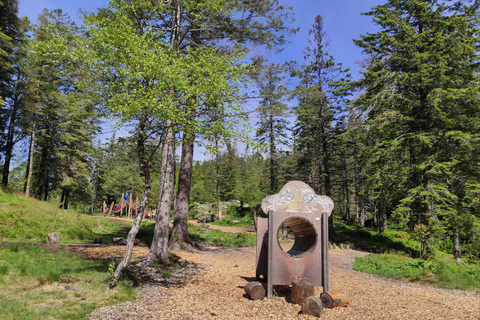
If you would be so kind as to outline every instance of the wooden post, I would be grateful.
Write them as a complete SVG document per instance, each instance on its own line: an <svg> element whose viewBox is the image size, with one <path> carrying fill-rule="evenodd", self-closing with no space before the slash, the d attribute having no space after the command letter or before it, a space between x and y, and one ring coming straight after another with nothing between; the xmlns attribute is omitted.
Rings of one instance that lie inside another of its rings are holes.
<svg viewBox="0 0 480 320"><path fill-rule="evenodd" d="M260 300L264 298L266 293L264 288L262 284L259 282L250 282L245 285L244 289L247 295L251 297L254 300Z"/></svg>
<svg viewBox="0 0 480 320"><path fill-rule="evenodd" d="M135 205L136 203L135 208L135 216L139 215L138 214L138 210L139 206L137 206L137 203L140 203L138 201L138 197L137 195L136 200ZM145 210L144 211L145 213Z"/></svg>
<svg viewBox="0 0 480 320"><path fill-rule="evenodd" d="M314 286L312 282L308 279L303 277L294 277L292 281L291 298L292 303L300 305L302 305L303 301L310 296L314 296Z"/></svg>
<svg viewBox="0 0 480 320"><path fill-rule="evenodd" d="M109 210L109 216L110 216L113 209L114 203L115 202L112 202L110 207Z"/></svg>
<svg viewBox="0 0 480 320"><path fill-rule="evenodd" d="M124 196L126 194L122 193L121 202L120 201L121 206L120 219L123 215L123 212L124 208L123 204L125 203Z"/></svg>
<svg viewBox="0 0 480 320"><path fill-rule="evenodd" d="M133 198L132 200L133 195L129 197L129 201L130 201L128 208L128 217L131 218L132 218L132 204Z"/></svg>

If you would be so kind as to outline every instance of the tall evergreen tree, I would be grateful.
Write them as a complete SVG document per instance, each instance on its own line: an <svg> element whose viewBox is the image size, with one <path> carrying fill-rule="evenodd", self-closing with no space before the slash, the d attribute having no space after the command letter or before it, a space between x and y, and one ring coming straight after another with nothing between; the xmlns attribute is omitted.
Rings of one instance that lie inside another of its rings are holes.
<svg viewBox="0 0 480 320"><path fill-rule="evenodd" d="M0 2L0 142L0 151L4 156L2 178L2 184L8 185L8 177L10 170L10 165L12 154L14 144L19 140L18 123L20 111L27 102L25 96L26 86L25 67L25 45L26 35L25 31L28 26L28 19L20 19L18 16L18 1L14 0L5 0Z"/></svg>
<svg viewBox="0 0 480 320"><path fill-rule="evenodd" d="M329 42L324 26L323 18L318 14L309 32L309 45L305 51L305 62L298 74L301 80L296 90L296 95L298 99L298 106L295 111L297 118L294 130L297 145L296 150L301 153L300 163L305 181L312 186L317 193L332 196L332 177L334 148L338 133L336 129L342 121L342 99L334 94L335 89L331 84L349 76L341 68L341 64L335 63L334 58L328 52Z"/></svg>
<svg viewBox="0 0 480 320"><path fill-rule="evenodd" d="M343 119L344 105L343 96L336 94L336 88L332 84L337 81L346 80L349 76L328 52L329 42L324 26L323 18L318 14L309 32L309 45L305 51L305 61L303 66L297 74L300 78L300 83L295 90L298 101L298 105L295 110L297 118L294 129L294 133L296 141L295 151L299 153L299 170L303 180L307 182L319 194L324 194L328 196L333 196L333 184L335 171L344 172L340 166L343 162L343 158L339 150L338 139L343 130ZM335 198L338 203L340 191L346 193L343 182L345 177L340 176L337 185L341 187ZM329 232L334 233L332 214L329 219ZM343 208L339 204L336 208Z"/></svg>
<svg viewBox="0 0 480 320"><path fill-rule="evenodd" d="M381 230L386 228L387 214L393 209L412 229L416 225L425 225L433 236L430 241L444 237L445 233L452 236L457 259L461 256L460 239L462 232L461 222L473 216L465 203L467 194L478 185L478 148L480 124L478 120L480 115L477 48L479 44L478 16L480 3L476 1L394 0L374 8L367 13L380 28L380 32L365 35L355 42L370 58L371 63L360 80L354 83L355 87L363 89L363 93L354 103L356 108L366 113L368 130L366 156L368 160L370 186L379 215Z"/></svg>
<svg viewBox="0 0 480 320"><path fill-rule="evenodd" d="M278 188L278 156L279 150L276 149L280 146L288 146L288 123L289 108L285 101L289 95L288 84L285 79L288 65L272 64L261 66L255 80L259 88L259 95L261 99L257 110L258 118L256 135L257 141L264 145L269 158L269 168L270 194L276 193Z"/></svg>

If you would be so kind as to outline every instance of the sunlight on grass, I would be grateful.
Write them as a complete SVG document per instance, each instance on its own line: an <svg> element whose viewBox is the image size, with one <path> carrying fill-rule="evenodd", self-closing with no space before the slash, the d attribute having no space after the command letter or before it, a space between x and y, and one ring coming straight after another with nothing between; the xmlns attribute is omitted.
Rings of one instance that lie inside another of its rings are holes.
<svg viewBox="0 0 480 320"><path fill-rule="evenodd" d="M8 273L0 275L0 309L2 313L1 318L6 320L15 319L84 319L87 315L100 306L116 304L135 299L135 293L133 286L129 282L122 281L118 287L112 290L106 290L105 285L108 266L106 262L86 260L60 247L55 254L35 246L5 246L0 248L0 264L8 266Z"/></svg>

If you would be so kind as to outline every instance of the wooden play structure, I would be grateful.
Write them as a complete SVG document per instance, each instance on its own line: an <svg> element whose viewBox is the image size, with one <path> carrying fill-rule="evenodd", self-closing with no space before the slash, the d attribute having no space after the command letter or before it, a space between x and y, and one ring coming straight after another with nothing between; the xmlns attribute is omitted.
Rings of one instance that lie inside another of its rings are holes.
<svg viewBox="0 0 480 320"><path fill-rule="evenodd" d="M124 199L125 194L122 194L121 200L117 203L113 202L108 206L105 201L103 202L101 215L104 216L109 215L113 215L121 217L125 214L126 217L131 218L135 217L138 213L138 209L140 206L140 202L139 204L137 196L135 203L130 196L126 202Z"/></svg>

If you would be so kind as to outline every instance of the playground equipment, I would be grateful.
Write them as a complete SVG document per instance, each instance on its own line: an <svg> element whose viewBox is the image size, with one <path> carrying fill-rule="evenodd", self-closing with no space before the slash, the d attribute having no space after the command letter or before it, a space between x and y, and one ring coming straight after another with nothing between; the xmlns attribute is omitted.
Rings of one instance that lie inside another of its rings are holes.
<svg viewBox="0 0 480 320"><path fill-rule="evenodd" d="M134 217L133 213L135 212L135 216L137 215L140 204L138 201L138 196L135 202L134 203L132 197L129 197L125 202L125 198L123 193L122 196L121 200L117 203L112 202L111 206L107 206L106 202L104 201L102 206L103 210L102 214L103 216L110 215L113 213L114 215L118 215L122 218L124 209L126 209L126 211L125 215L130 218Z"/></svg>
<svg viewBox="0 0 480 320"><path fill-rule="evenodd" d="M262 210L268 214L268 218L258 218L257 227L257 235L256 272L257 280L267 279L267 297L272 298L272 285L290 285L294 277L304 277L310 279L315 286L322 286L324 291L328 291L329 284L328 271L328 219L334 207L333 201L329 197L316 195L311 187L300 181L292 181L284 185L279 194L268 196L262 200ZM289 227L293 232L295 239L292 248L285 251L279 241L278 236L283 226Z"/></svg>

